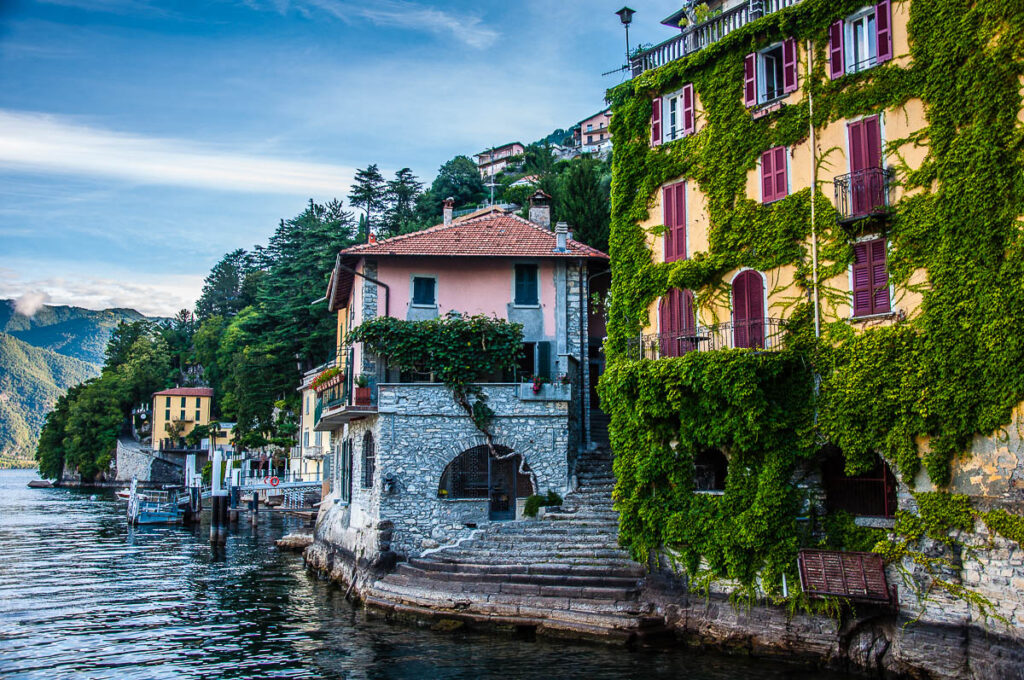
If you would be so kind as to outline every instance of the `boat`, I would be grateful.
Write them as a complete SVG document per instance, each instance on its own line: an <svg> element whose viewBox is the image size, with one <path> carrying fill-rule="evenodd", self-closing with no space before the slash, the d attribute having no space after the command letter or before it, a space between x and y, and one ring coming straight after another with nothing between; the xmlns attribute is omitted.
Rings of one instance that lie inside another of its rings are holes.
<svg viewBox="0 0 1024 680"><path fill-rule="evenodd" d="M162 524L177 524L183 522L184 512L179 502L177 489L171 489L156 491L148 491L145 495L138 493L137 480L133 478L129 491L127 515L129 524L139 525Z"/></svg>
<svg viewBox="0 0 1024 680"><path fill-rule="evenodd" d="M131 494L130 488L125 488L117 491L115 495L118 500L129 501ZM147 500L148 498L146 494L141 493L137 493L139 500Z"/></svg>

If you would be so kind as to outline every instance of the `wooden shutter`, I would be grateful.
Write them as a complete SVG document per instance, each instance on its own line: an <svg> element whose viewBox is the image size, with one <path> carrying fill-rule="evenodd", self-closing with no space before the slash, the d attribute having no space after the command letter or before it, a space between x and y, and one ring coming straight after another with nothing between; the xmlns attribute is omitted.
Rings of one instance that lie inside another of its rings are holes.
<svg viewBox="0 0 1024 680"><path fill-rule="evenodd" d="M774 197L774 177L773 150L762 153L761 159L761 173L762 195L762 202L767 203L772 201Z"/></svg>
<svg viewBox="0 0 1024 680"><path fill-rule="evenodd" d="M776 200L784 197L788 195L788 190L787 171L788 165L787 160L786 147L781 146L773 149L772 152L774 156L773 162L774 176L774 199Z"/></svg>
<svg viewBox="0 0 1024 680"><path fill-rule="evenodd" d="M872 289L871 304L871 313L876 314L888 313L890 309L890 300L886 262L886 243L884 239L879 239L869 243L869 254L871 262L871 285Z"/></svg>
<svg viewBox="0 0 1024 680"><path fill-rule="evenodd" d="M733 316L734 348L759 348L764 346L764 319L763 300L764 290L760 276L751 269L740 273L733 281Z"/></svg>
<svg viewBox="0 0 1024 680"><path fill-rule="evenodd" d="M673 203L673 220L672 227L673 259L685 259L687 255L686 248L686 209L685 182L680 182L671 187L674 196Z"/></svg>
<svg viewBox="0 0 1024 680"><path fill-rule="evenodd" d="M876 35L877 55L876 62L879 64L886 62L892 58L892 52L891 7L890 0L883 0L875 5L875 17Z"/></svg>
<svg viewBox="0 0 1024 680"><path fill-rule="evenodd" d="M845 68L843 43L844 23L843 19L833 23L829 29L829 64L830 78L834 80L844 75Z"/></svg>
<svg viewBox="0 0 1024 680"><path fill-rule="evenodd" d="M865 136L864 131L864 120L849 123L848 128L850 159L849 157L850 171L854 173L868 168L868 161Z"/></svg>
<svg viewBox="0 0 1024 680"><path fill-rule="evenodd" d="M537 358L536 375L550 380L551 376L551 343L548 341L542 341L537 343Z"/></svg>
<svg viewBox="0 0 1024 680"><path fill-rule="evenodd" d="M734 347L748 347L748 328L747 289L747 278L744 271L736 277L733 283L733 315Z"/></svg>
<svg viewBox="0 0 1024 680"><path fill-rule="evenodd" d="M672 185L663 188L663 224L665 228L663 239L663 254L665 262L674 259L675 247L673 238L675 234L673 228L675 221L675 212L674 207L675 193Z"/></svg>
<svg viewBox="0 0 1024 680"><path fill-rule="evenodd" d="M661 97L655 97L652 101L651 132L651 146L656 146L662 144L662 101Z"/></svg>
<svg viewBox="0 0 1024 680"><path fill-rule="evenodd" d="M783 42L783 93L790 93L798 89L797 47L795 39L789 38Z"/></svg>
<svg viewBox="0 0 1024 680"><path fill-rule="evenodd" d="M746 56L744 62L744 105L749 107L755 105L757 100L756 93L756 53L751 53Z"/></svg>
<svg viewBox="0 0 1024 680"><path fill-rule="evenodd" d="M871 271L869 246L867 242L854 244L854 261L852 273L853 301L853 316L861 316L871 314L872 304Z"/></svg>
<svg viewBox="0 0 1024 680"><path fill-rule="evenodd" d="M693 84L688 84L684 86L682 94L682 130L684 135L692 135L695 131L694 98Z"/></svg>
<svg viewBox="0 0 1024 680"><path fill-rule="evenodd" d="M879 116L876 115L863 119L861 129L864 142L864 159L865 163L864 168L878 168L882 167L881 139Z"/></svg>

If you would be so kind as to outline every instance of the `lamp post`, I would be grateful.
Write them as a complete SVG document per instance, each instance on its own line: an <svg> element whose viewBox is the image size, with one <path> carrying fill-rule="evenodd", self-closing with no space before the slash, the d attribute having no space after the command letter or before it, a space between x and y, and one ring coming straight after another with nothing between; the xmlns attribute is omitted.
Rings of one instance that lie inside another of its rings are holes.
<svg viewBox="0 0 1024 680"><path fill-rule="evenodd" d="M626 44L626 62L628 67L630 60L630 54L628 28L632 21L632 17L636 12L627 6L623 7L614 14L619 16L621 22L625 28Z"/></svg>

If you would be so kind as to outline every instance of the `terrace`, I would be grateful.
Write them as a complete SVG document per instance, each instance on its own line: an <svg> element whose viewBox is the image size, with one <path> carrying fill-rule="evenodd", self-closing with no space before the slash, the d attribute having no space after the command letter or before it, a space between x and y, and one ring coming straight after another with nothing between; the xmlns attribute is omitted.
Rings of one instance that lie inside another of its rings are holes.
<svg viewBox="0 0 1024 680"><path fill-rule="evenodd" d="M627 356L631 359L656 359L682 356L690 352L703 352L727 349L750 349L764 351L780 351L783 347L784 324L782 319L766 318L750 322L726 323L707 325L698 325L695 329L676 332L647 334L629 339L627 343Z"/></svg>

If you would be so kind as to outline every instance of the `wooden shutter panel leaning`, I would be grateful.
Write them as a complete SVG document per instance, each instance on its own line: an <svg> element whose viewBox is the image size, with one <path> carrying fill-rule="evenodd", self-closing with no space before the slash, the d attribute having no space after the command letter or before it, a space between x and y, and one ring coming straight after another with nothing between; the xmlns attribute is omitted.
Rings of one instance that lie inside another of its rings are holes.
<svg viewBox="0 0 1024 680"><path fill-rule="evenodd" d="M787 38L783 44L783 92L788 94L797 90L798 86L797 49L795 38Z"/></svg>
<svg viewBox="0 0 1024 680"><path fill-rule="evenodd" d="M761 159L762 202L767 203L773 201L775 196L774 191L775 184L774 177L773 150L768 150L762 154Z"/></svg>
<svg viewBox="0 0 1024 680"><path fill-rule="evenodd" d="M852 273L853 316L863 316L871 313L872 303L871 276L868 243L859 243L854 245L854 261Z"/></svg>
<svg viewBox="0 0 1024 680"><path fill-rule="evenodd" d="M842 19L833 23L829 29L829 64L830 78L834 80L844 75L845 70L843 42L844 22Z"/></svg>
<svg viewBox="0 0 1024 680"><path fill-rule="evenodd" d="M746 56L744 62L744 100L745 106L750 107L755 105L757 100L756 75L756 53L751 53Z"/></svg>
<svg viewBox="0 0 1024 680"><path fill-rule="evenodd" d="M876 63L881 64L887 62L893 57L892 53L891 4L891 0L883 0L875 5L875 16L876 36L877 54Z"/></svg>
<svg viewBox="0 0 1024 680"><path fill-rule="evenodd" d="M682 130L684 135L690 135L695 132L694 97L693 84L686 84L683 89L682 96Z"/></svg>
<svg viewBox="0 0 1024 680"><path fill-rule="evenodd" d="M651 146L656 146L662 144L662 101L661 97L655 97L652 101L651 132Z"/></svg>

